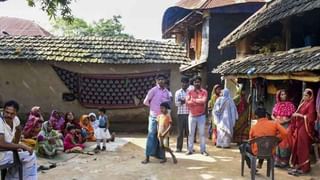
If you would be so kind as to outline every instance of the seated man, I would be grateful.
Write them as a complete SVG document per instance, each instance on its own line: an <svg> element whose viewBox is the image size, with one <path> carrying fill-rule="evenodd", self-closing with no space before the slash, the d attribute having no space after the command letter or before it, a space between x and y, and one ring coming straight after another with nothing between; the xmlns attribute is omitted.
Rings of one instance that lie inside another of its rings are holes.
<svg viewBox="0 0 320 180"><path fill-rule="evenodd" d="M9 101L5 103L3 113L0 117L0 149L5 150L23 150L19 154L20 159L22 163L23 169L23 179L33 180L37 180L37 167L36 158L35 154L31 148L25 145L19 143L21 132L20 122L17 116L17 111L19 110L19 106L17 102L13 101ZM6 151L4 152L0 152L0 165L8 164L13 162L13 155L12 151ZM18 168L12 168L7 170L6 179L18 179Z"/></svg>
<svg viewBox="0 0 320 180"><path fill-rule="evenodd" d="M264 107L259 107L255 110L255 115L257 120L258 119L257 123L253 126L252 126L250 130L249 137L250 140L258 137L267 136L276 136L283 140L287 135L286 129L281 126L280 124L273 121L271 121L266 117L267 113ZM258 150L258 149L256 144L251 144L251 148L249 144L244 144L240 145L240 147L241 154L243 150L257 156ZM246 156L245 159L248 166L250 169L250 158ZM259 164L258 168L262 166L263 160L259 160Z"/></svg>

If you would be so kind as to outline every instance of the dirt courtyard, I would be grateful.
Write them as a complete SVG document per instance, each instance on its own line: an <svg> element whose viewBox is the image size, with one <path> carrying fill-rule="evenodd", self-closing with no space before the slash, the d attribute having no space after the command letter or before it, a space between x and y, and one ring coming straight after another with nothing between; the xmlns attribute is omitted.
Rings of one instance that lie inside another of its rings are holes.
<svg viewBox="0 0 320 180"><path fill-rule="evenodd" d="M215 147L209 142L207 142L207 150L210 155L206 157L199 154L199 146L198 142L195 146L196 153L190 156L185 155L185 150L181 153L175 153L178 159L178 164L173 164L171 158L168 158L168 162L160 165L159 160L151 158L151 163L145 165L140 163L144 158L144 151L146 135L121 135L118 140L122 144L116 147L117 142L108 144L107 146L112 146L117 148L110 148L105 152L101 152L95 155L73 154L73 157L67 160L58 162L57 167L46 171L39 172L39 179L66 180L98 180L103 179L136 180L173 180L177 179L190 180L196 179L203 180L216 179L227 180L250 179L249 169L245 168L245 177L240 177L240 157L238 149L235 145L230 149L219 149ZM276 169L275 174L275 179L286 180L292 180L297 179L301 180L320 179L320 166L313 165L312 171L309 175L297 177L289 176L285 170L280 170ZM267 179L265 171L266 167L264 163L263 169L259 170L259 172L256 179ZM175 136L170 139L171 148L175 151ZM39 164L45 164L51 160L43 159L39 159ZM94 143L90 146L94 147Z"/></svg>

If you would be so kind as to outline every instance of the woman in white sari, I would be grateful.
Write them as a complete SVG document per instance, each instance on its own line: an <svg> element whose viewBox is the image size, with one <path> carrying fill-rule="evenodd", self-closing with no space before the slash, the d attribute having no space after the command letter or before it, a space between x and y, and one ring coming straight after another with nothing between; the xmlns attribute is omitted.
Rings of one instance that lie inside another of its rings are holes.
<svg viewBox="0 0 320 180"><path fill-rule="evenodd" d="M217 99L217 100L214 106L213 112L214 120L216 121L215 123L217 126L217 141L216 146L219 147L225 148L229 148L233 135L233 130L235 123L238 118L238 114L237 109L228 89L224 89L223 91L223 95Z"/></svg>

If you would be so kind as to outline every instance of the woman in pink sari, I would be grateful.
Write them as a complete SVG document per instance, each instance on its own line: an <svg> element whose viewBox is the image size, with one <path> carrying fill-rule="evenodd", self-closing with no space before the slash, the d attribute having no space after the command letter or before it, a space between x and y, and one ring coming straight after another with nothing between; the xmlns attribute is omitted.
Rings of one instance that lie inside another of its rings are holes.
<svg viewBox="0 0 320 180"><path fill-rule="evenodd" d="M54 130L55 130L61 133L63 131L64 121L65 123L63 116L60 115L58 111L54 110L51 113L51 115L49 119L49 121L51 124Z"/></svg>
<svg viewBox="0 0 320 180"><path fill-rule="evenodd" d="M277 92L276 97L276 103L273 108L272 115L272 119L273 119L287 129L290 123L292 115L296 110L296 109L293 103L289 101L288 100L286 91L282 89ZM276 149L275 167L279 167L284 168L288 166L289 164L290 156L291 154L291 150L289 144L288 139L283 139L279 144Z"/></svg>
<svg viewBox="0 0 320 180"><path fill-rule="evenodd" d="M64 139L64 148L65 152L70 153L82 153L84 148L84 145L80 143L76 142L75 137L76 139L76 130L75 126L71 125L70 124L67 128L67 133Z"/></svg>
<svg viewBox="0 0 320 180"><path fill-rule="evenodd" d="M306 173L310 171L310 161L309 157L310 147L313 140L314 130L314 126L316 115L315 110L315 106L313 92L311 89L306 89L303 94L303 98L296 112L292 116L292 121L289 128L289 137L292 138L290 142L292 145L292 151L291 162L294 168L295 169L289 170L289 174L297 176L297 175Z"/></svg>

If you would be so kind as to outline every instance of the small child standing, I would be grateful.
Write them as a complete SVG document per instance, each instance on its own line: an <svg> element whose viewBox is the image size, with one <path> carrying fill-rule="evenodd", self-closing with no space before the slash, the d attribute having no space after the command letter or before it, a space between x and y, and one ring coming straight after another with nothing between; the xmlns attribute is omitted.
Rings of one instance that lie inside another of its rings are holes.
<svg viewBox="0 0 320 180"><path fill-rule="evenodd" d="M96 122L98 126L96 130L95 129L95 134L96 138L97 146L95 149L95 151L99 151L100 150L105 151L106 149L106 143L107 139L111 138L108 128L109 126L108 118L106 114L105 115L106 111L104 108L100 108L98 113L99 115L98 120L97 118ZM102 150L100 147L101 141L103 141L103 143Z"/></svg>
<svg viewBox="0 0 320 180"><path fill-rule="evenodd" d="M176 164L177 162L177 160L175 156L169 146L169 132L172 126L171 125L172 121L171 117L168 112L169 108L170 110L170 105L166 102L164 102L160 104L160 106L161 114L157 116L158 126L158 137L160 145L160 149L161 148L165 151L169 152L171 155L174 163ZM165 158L159 163L164 163L166 162L166 158Z"/></svg>

